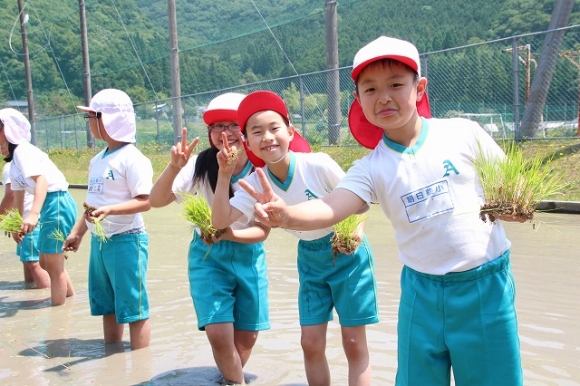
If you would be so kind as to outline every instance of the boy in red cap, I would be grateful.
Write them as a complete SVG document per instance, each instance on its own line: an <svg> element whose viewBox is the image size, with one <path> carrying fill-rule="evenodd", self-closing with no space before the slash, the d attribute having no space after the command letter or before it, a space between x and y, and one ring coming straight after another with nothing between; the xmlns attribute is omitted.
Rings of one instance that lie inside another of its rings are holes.
<svg viewBox="0 0 580 386"><path fill-rule="evenodd" d="M256 205L256 218L269 225L299 230L314 229L337 223L372 202L378 203L395 228L400 260L403 264L398 329L398 360L397 385L449 385L451 368L457 385L522 385L522 372L514 297L514 281L510 266L510 245L501 222L482 222L479 217L480 206L485 202L474 160L482 153L504 158L502 150L478 124L464 119L425 119L421 115L429 116L426 95L427 80L420 76L420 63L418 51L413 44L399 39L380 37L361 49L355 56L352 74L356 87L355 99L349 114L350 131L360 144L373 149L369 155L357 161L334 191L325 198L290 207L271 191L264 180L264 195L271 202Z"/></svg>
<svg viewBox="0 0 580 386"><path fill-rule="evenodd" d="M365 386L371 384L371 369L366 337L366 325L379 322L373 256L364 233L360 230L358 248L348 256L342 253L335 256L332 249L333 226L325 226L306 232L288 231L299 238L297 262L300 283L298 300L301 330L301 341L304 357L306 374L309 385L331 385L331 377L325 353L327 324L333 317L333 308L337 312L341 326L343 346L349 366L348 377L350 386ZM269 180L278 194L290 202L296 203L327 196L345 174L339 165L324 153L304 153L310 151L309 145L295 130L289 119L289 115L283 100L271 91L257 91L250 94L242 101L238 110L238 122L246 138L249 151L265 165L262 175ZM230 149L224 148L218 155L220 170L212 210L212 219L215 227L221 228L229 225L234 221L252 217L256 199L243 190L237 191L231 200L227 193L227 184L231 174ZM254 172L239 183L259 190L260 183Z"/></svg>

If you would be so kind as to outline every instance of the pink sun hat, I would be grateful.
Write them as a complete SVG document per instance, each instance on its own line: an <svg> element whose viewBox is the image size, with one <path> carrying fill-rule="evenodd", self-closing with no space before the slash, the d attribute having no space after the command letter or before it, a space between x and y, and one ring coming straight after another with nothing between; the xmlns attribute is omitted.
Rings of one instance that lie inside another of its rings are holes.
<svg viewBox="0 0 580 386"><path fill-rule="evenodd" d="M384 59L392 59L400 62L408 66L420 76L421 70L419 53L416 47L412 43L402 40L385 36L381 36L360 49L355 56L353 62L353 69L351 73L352 80L356 83L359 75L364 68L373 62ZM384 132L383 129L372 124L365 118L362 108L356 98L351 105L348 117L349 127L352 135L358 143L367 148L374 149L380 141ZM417 109L420 116L427 118L431 117L430 105L426 91L417 102Z"/></svg>
<svg viewBox="0 0 580 386"><path fill-rule="evenodd" d="M78 109L88 112L101 113L101 118L106 132L113 140L121 142L132 143L136 143L136 122L133 104L129 96L123 91L116 89L104 89L95 94L92 98L88 107L82 106L77 106Z"/></svg>
<svg viewBox="0 0 580 386"><path fill-rule="evenodd" d="M260 90L248 94L242 101L238 109L237 120L244 134L246 130L246 124L249 118L255 113L268 110L275 111L290 123L289 113L286 106L282 98L275 93L270 91ZM309 144L295 129L293 137L289 145L289 150L296 152L312 152ZM244 140L244 144L249 160L256 166L261 167L265 166L265 162L254 154L247 146Z"/></svg>
<svg viewBox="0 0 580 386"><path fill-rule="evenodd" d="M0 110L0 119L3 123L5 136L8 142L17 145L21 143L30 142L31 138L31 125L27 118L22 113L15 109L11 108L5 108Z"/></svg>

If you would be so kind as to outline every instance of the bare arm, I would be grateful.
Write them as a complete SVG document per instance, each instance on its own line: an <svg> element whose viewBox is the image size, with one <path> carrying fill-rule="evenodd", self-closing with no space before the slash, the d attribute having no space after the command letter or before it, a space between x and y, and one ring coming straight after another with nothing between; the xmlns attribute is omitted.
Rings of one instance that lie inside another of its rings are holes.
<svg viewBox="0 0 580 386"><path fill-rule="evenodd" d="M297 204L289 207L281 198L274 194L262 170L257 171L265 196L268 191L271 198L265 202L258 200L255 206L255 216L258 221L272 227L282 227L287 229L300 230L313 230L320 229L331 226L343 220L350 215L356 213L366 205L365 201L350 191L345 189L335 189L327 196L321 199L311 200ZM257 192L250 186L242 181L239 183L248 193L254 196Z"/></svg>
<svg viewBox="0 0 580 386"><path fill-rule="evenodd" d="M234 222L242 216L242 212L230 205L229 196L230 181L237 159L236 155L237 150L228 146L226 133L222 133L224 147L218 152L217 157L219 168L218 177L212 205L212 224L215 228L220 229L228 227Z"/></svg>
<svg viewBox="0 0 580 386"><path fill-rule="evenodd" d="M187 144L187 128L182 128L182 140L171 148L171 155L170 162L155 182L150 193L149 200L151 207L158 208L163 207L168 205L176 199L175 195L172 190L173 182L181 169L186 165L193 150L199 141L199 138L195 138L190 145Z"/></svg>
<svg viewBox="0 0 580 386"><path fill-rule="evenodd" d="M10 209L14 207L15 203L15 197L14 193L11 188L11 184L9 183L5 185L4 186L4 197L3 197L1 202L0 203L0 214L4 214L6 212Z"/></svg>
<svg viewBox="0 0 580 386"><path fill-rule="evenodd" d="M71 232L67 237L63 245L63 251L71 251L76 252L79 248L83 237L86 233L88 229L85 219L86 219L86 215L84 212L83 215L77 222L71 231Z"/></svg>
<svg viewBox="0 0 580 386"><path fill-rule="evenodd" d="M148 195L139 195L132 199L125 202L113 205L103 206L97 209L91 213L91 216L96 217L99 221L104 219L107 215L122 215L133 214L147 211L151 208Z"/></svg>
<svg viewBox="0 0 580 386"><path fill-rule="evenodd" d="M230 227L220 238L214 238L214 243L220 240L227 240L241 243L250 244L264 241L269 234L270 228L264 225L259 223L255 223L254 225L248 228L243 229L239 230L232 230Z"/></svg>
<svg viewBox="0 0 580 386"><path fill-rule="evenodd" d="M25 234L32 232L37 225L42 208L47 195L48 183L46 179L43 175L30 177L35 181L35 185L33 201L31 208L27 216L23 220L21 228L22 233ZM16 195L19 209L22 214L23 211L24 191L19 191Z"/></svg>

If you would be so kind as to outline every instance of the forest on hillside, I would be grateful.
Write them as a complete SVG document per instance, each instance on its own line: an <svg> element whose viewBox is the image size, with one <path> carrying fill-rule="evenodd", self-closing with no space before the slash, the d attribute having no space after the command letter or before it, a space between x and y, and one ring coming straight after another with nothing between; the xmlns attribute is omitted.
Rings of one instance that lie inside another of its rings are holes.
<svg viewBox="0 0 580 386"><path fill-rule="evenodd" d="M324 70L326 65L325 18L325 0L286 0L282 2L270 0L176 0L179 39L181 88L184 95L298 74ZM555 0L471 0L460 2L453 0L338 0L339 66L350 66L354 55L361 46L381 35L395 36L414 42L422 53L545 30L549 23ZM125 90L136 103L166 98L171 95L167 3L163 1L137 0L85 0L92 86L93 91L113 87ZM42 115L74 114L74 106L83 103L83 72L78 2L71 0L23 0L29 19L26 25L36 109ZM27 91L17 1L0 0L0 104L8 100L26 100ZM493 94L494 82L487 82L478 91L481 95ZM576 4L569 25L580 24L580 8ZM482 74L510 82L503 74ZM451 59L461 68L460 57ZM485 53L477 53L483 57L471 59L485 61ZM465 95L461 99L468 103L471 96ZM543 42L537 38L537 50ZM569 33L580 34L578 29Z"/></svg>

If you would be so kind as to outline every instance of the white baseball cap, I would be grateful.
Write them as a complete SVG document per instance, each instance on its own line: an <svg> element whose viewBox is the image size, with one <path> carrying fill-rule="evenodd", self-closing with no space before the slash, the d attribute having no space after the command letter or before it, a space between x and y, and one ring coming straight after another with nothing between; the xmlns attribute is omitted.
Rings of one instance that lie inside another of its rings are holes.
<svg viewBox="0 0 580 386"><path fill-rule="evenodd" d="M237 112L239 105L246 95L239 93L235 93L231 92L229 93L225 93L218 96L211 100L203 114L203 120L208 125L222 121L222 122L226 121L237 122Z"/></svg>
<svg viewBox="0 0 580 386"><path fill-rule="evenodd" d="M113 139L120 142L132 143L136 142L135 136L136 132L136 122L133 104L129 96L123 91L116 89L104 89L95 94L92 98L89 107L81 106L77 106L78 109L89 112L101 113L101 118L105 129L108 135Z"/></svg>
<svg viewBox="0 0 580 386"><path fill-rule="evenodd" d="M360 49L354 57L351 76L356 84L358 78L362 70L370 64L376 61L384 59L392 59L402 63L408 66L420 76L420 57L417 49L411 42L385 36L381 36ZM383 135L383 129L371 124L364 115L364 111L356 98L351 105L348 116L349 127L351 134L356 141L363 146L370 149L374 149L380 141ZM431 118L431 113L430 104L426 91L416 103L418 115L427 118Z"/></svg>
<svg viewBox="0 0 580 386"><path fill-rule="evenodd" d="M7 141L15 145L31 141L31 126L29 121L22 113L15 109L11 108L0 109L0 119L4 126L4 131Z"/></svg>
<svg viewBox="0 0 580 386"><path fill-rule="evenodd" d="M410 42L390 37L382 36L369 43L359 50L355 56L353 62L353 68L351 74L352 79L356 82L360 73L366 66L375 61L383 59L392 59L405 64L411 68L420 75L420 60L419 53L416 47Z"/></svg>

